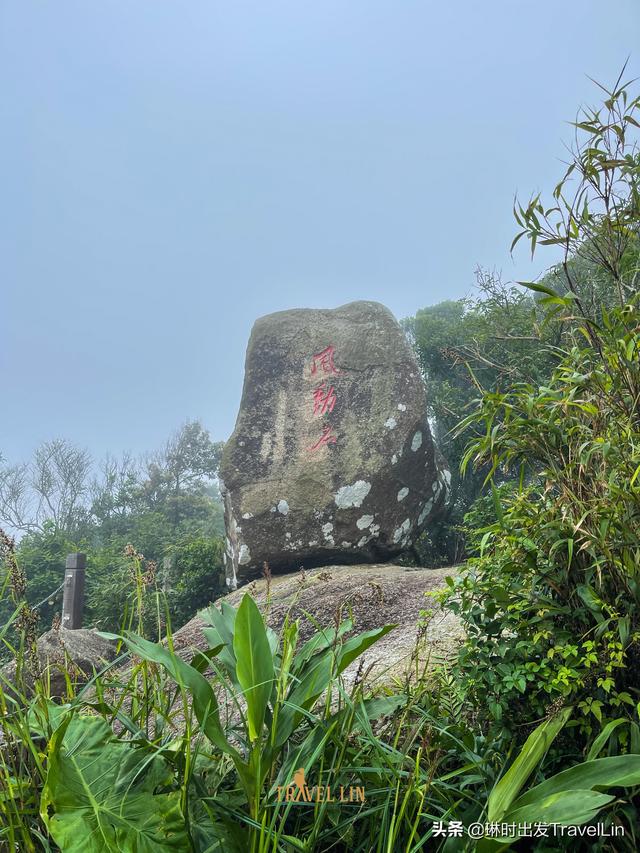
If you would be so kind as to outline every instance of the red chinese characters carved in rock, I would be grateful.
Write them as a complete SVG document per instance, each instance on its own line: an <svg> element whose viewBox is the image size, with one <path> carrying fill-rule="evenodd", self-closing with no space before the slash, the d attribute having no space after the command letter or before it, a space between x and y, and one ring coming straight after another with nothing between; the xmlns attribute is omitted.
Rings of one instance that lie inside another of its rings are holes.
<svg viewBox="0 0 640 853"><path fill-rule="evenodd" d="M313 390L313 416L321 416L332 413L338 398L333 385L328 385L326 380ZM311 376L322 374L329 376L341 373L335 366L334 358L335 350L333 346L329 345L322 351L313 355L311 362ZM314 451L324 445L337 444L337 438L329 424L324 424L322 434L318 440L309 450Z"/></svg>
<svg viewBox="0 0 640 853"><path fill-rule="evenodd" d="M313 412L314 415L323 415L328 412L332 412L336 402L337 398L333 385L327 390L325 381L313 392L314 407Z"/></svg>
<svg viewBox="0 0 640 853"><path fill-rule="evenodd" d="M337 440L336 436L332 432L330 424L323 427L323 432L320 438L310 449L314 451L323 445L336 444Z"/></svg>
<svg viewBox="0 0 640 853"><path fill-rule="evenodd" d="M334 362L334 356L335 350L333 346L329 345L322 351L312 356L311 375L315 375L319 370L326 374L338 374L341 372L336 369Z"/></svg>

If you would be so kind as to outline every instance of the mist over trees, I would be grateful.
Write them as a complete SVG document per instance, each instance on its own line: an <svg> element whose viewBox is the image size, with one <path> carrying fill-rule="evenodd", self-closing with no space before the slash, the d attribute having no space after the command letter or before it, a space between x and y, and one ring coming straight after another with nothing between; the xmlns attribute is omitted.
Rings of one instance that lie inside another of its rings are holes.
<svg viewBox="0 0 640 853"><path fill-rule="evenodd" d="M52 439L38 446L29 460L12 464L0 458L0 525L19 538L18 556L28 578L28 600L35 604L60 586L66 554L73 551L87 552L87 624L97 624L105 628L116 628L126 610L131 588L125 549L130 543L154 569L158 584L167 595L170 617L179 624L219 594L222 552L223 516L217 485L217 473L222 447L198 421L188 421L171 436L161 449L138 458L126 453L118 457L109 455L96 463L86 449L77 447L65 439ZM59 602L40 606L42 628L46 628ZM0 621L9 615L5 598Z"/></svg>

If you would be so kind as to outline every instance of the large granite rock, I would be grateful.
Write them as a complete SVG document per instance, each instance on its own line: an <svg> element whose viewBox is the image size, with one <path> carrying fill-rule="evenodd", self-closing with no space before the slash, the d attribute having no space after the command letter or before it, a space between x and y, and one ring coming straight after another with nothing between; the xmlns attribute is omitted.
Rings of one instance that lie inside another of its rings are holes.
<svg viewBox="0 0 640 853"><path fill-rule="evenodd" d="M426 417L426 394L420 371L406 338L390 311L376 302L355 302L333 310L291 310L262 317L254 325L247 351L243 394L235 430L225 447L220 470L225 505L227 584L235 588L238 579L254 577L266 561L274 572L333 563L382 562L407 549L445 502L450 474L434 444Z"/></svg>

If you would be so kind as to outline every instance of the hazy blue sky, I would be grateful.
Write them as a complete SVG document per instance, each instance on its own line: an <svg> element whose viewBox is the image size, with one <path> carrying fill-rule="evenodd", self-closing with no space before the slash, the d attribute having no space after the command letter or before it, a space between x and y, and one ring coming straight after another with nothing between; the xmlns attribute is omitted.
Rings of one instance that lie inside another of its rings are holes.
<svg viewBox="0 0 640 853"><path fill-rule="evenodd" d="M587 74L610 83L629 54L631 75L639 75L640 3L636 0L495 0L437 3L426 0L335 0L254 2L203 0L48 0L0 0L0 367L1 391L0 452L17 461L43 439L64 435L94 452L153 449L186 418L200 417L215 438L226 438L233 426L241 389L244 352L252 322L259 315L289 307L331 307L356 299L379 299L401 318L428 304L469 292L476 264L502 269L505 278L530 278L554 259L542 254L531 267L524 249L511 261L512 195L553 187L576 107L596 96Z"/></svg>

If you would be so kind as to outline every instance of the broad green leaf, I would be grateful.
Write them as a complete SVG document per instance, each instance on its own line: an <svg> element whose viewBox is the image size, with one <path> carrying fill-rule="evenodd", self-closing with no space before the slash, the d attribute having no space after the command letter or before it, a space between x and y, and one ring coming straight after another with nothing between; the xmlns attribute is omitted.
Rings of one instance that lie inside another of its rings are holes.
<svg viewBox="0 0 640 853"><path fill-rule="evenodd" d="M34 703L30 708L28 714L28 723L30 731L41 737L48 738L66 719L71 712L71 707L69 704L59 705L48 699L44 704Z"/></svg>
<svg viewBox="0 0 640 853"><path fill-rule="evenodd" d="M564 790L535 801L516 809L509 810L503 821L510 824L536 823L571 825L580 825L592 820L603 807L615 800L613 796L587 789L583 790Z"/></svg>
<svg viewBox="0 0 640 853"><path fill-rule="evenodd" d="M342 673L346 668L352 662L371 646L397 626L394 624L389 624L380 628L365 632L346 641L339 652L338 662L338 674Z"/></svg>
<svg viewBox="0 0 640 853"><path fill-rule="evenodd" d="M336 633L335 627L328 627L317 631L296 653L292 666L291 671L296 673L301 671L308 660L315 654L324 650L333 644L335 641L353 628L353 624L351 619L345 619L340 625Z"/></svg>
<svg viewBox="0 0 640 853"><path fill-rule="evenodd" d="M513 809L518 808L540 800L552 794L565 790L619 787L630 787L640 785L640 755L631 754L601 758L582 763L559 773L528 791L513 803Z"/></svg>
<svg viewBox="0 0 640 853"><path fill-rule="evenodd" d="M233 644L236 660L236 675L247 703L247 715L250 741L255 741L261 734L267 704L271 695L274 678L273 658L263 619L255 603L249 594L245 594L236 614Z"/></svg>
<svg viewBox="0 0 640 853"><path fill-rule="evenodd" d="M140 853L166 853L170 851L188 851L190 846L180 805L180 792L154 794L157 788L170 782L171 774L163 760L116 738L107 723L101 718L90 716L74 716L56 730L49 747L48 773L41 800L41 817L56 844L66 853L118 853L125 850Z"/></svg>
<svg viewBox="0 0 640 853"><path fill-rule="evenodd" d="M225 645L218 655L218 659L234 682L236 678L236 661L233 648L233 641L235 626L236 610L223 600L219 610L214 604L201 613L202 618L210 623L211 627L203 628L203 633L211 646Z"/></svg>
<svg viewBox="0 0 640 853"><path fill-rule="evenodd" d="M304 715L304 711L309 710L328 686L333 670L333 652L329 649L314 657L306 668L303 676L291 689L280 712L278 719L275 743L277 747L282 746L290 736Z"/></svg>
<svg viewBox="0 0 640 853"><path fill-rule="evenodd" d="M524 281L518 281L517 283L529 289L547 296L558 298L561 298L561 294L549 287L538 282Z"/></svg>
<svg viewBox="0 0 640 853"><path fill-rule="evenodd" d="M572 709L564 709L560 714L537 727L527 739L519 754L509 769L494 787L489 797L487 805L487 822L501 821L534 770L542 760L549 747L568 719Z"/></svg>

